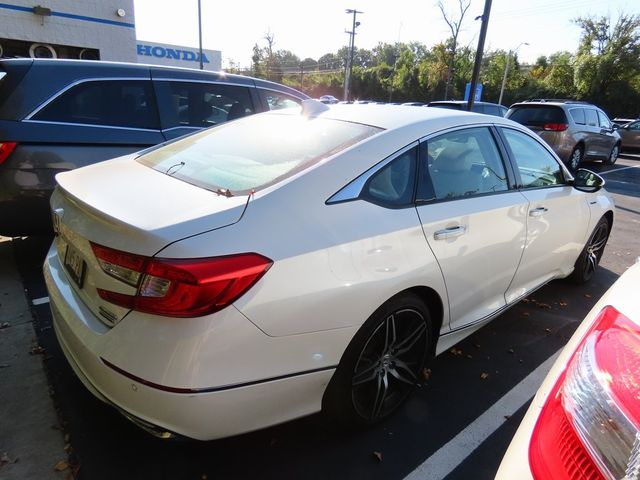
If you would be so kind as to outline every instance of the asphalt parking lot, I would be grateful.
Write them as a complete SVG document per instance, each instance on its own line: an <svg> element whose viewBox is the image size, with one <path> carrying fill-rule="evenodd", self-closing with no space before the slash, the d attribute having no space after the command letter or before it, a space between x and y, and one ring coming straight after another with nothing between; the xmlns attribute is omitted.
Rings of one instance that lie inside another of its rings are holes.
<svg viewBox="0 0 640 480"><path fill-rule="evenodd" d="M597 299L640 255L640 156L626 155L612 168L596 163L584 165L601 173L607 181L607 189L614 194L617 207L613 230L598 272L588 285L579 287L559 281L549 284L435 360L423 385L397 415L382 424L363 431L344 431L317 415L246 435L210 442L164 442L151 437L131 424L112 408L96 400L83 386L70 369L54 337L45 289L40 271L42 259L50 242L48 238L14 238L12 252L32 309L34 324L62 427L68 439L71 463L78 467L76 479L175 479L264 478L401 479L405 477L431 479L492 479L504 452L527 407L533 393L555 353L560 350Z"/></svg>

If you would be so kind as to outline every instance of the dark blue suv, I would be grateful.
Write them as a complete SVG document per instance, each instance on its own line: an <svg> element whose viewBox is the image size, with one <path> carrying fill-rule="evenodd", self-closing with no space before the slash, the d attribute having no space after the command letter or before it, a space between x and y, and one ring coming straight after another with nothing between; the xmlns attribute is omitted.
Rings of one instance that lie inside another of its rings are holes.
<svg viewBox="0 0 640 480"><path fill-rule="evenodd" d="M258 112L298 106L308 96L291 88L263 80L223 73L157 66L92 61L29 59L0 59L0 236L19 236L51 232L49 198L55 186L55 175L60 172L131 153L173 139L188 133Z"/></svg>

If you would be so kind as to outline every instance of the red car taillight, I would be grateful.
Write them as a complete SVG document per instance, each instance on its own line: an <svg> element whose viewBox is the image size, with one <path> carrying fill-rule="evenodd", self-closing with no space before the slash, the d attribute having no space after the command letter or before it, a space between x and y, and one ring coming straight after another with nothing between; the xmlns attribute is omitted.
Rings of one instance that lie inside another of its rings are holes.
<svg viewBox="0 0 640 480"><path fill-rule="evenodd" d="M206 315L222 309L232 303L245 293L263 276L273 263L270 259L255 253L250 253L208 258L186 259L175 259L153 258L123 252L92 243L92 249L104 272L138 289L135 295L129 295L97 288L97 292L102 299L120 306L143 312L174 317L192 317Z"/></svg>
<svg viewBox="0 0 640 480"><path fill-rule="evenodd" d="M607 306L599 314L590 330L582 340L551 392L535 425L529 449L529 459L533 477L538 480L549 479L558 480L638 478L640 470L640 327L631 321L611 306Z"/></svg>
<svg viewBox="0 0 640 480"><path fill-rule="evenodd" d="M2 165L13 151L17 145L17 142L0 142L0 165Z"/></svg>
<svg viewBox="0 0 640 480"><path fill-rule="evenodd" d="M564 131L568 129L568 124L564 123L548 123L543 125L543 129L546 131Z"/></svg>

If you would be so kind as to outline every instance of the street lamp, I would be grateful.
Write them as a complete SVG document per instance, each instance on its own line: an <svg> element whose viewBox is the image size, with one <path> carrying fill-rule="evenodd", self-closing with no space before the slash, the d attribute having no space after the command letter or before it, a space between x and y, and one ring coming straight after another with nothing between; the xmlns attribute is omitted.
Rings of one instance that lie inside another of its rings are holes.
<svg viewBox="0 0 640 480"><path fill-rule="evenodd" d="M502 100L507 78L512 55L515 55L518 49L523 45L528 46L530 44L526 42L522 42L513 50L509 50L506 60L504 74L500 92L498 104L502 104Z"/></svg>
<svg viewBox="0 0 640 480"><path fill-rule="evenodd" d="M198 0L197 4L198 6L198 21L199 43L199 66L200 70L203 70L203 58L202 35L202 25L201 4L201 0Z"/></svg>
<svg viewBox="0 0 640 480"><path fill-rule="evenodd" d="M348 64L346 66L345 78L344 91L344 101L348 100L349 94L350 84L352 73L352 69L355 45L355 30L360 24L360 22L356 22L356 15L360 13L365 13L354 9L346 9L345 13L353 15L353 23L351 32L347 31L350 35L350 51L348 60Z"/></svg>

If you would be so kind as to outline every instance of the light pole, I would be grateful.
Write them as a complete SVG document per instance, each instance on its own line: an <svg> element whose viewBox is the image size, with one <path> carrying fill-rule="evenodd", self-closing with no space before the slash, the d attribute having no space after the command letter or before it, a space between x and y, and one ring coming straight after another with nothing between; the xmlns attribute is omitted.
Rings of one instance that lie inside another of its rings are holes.
<svg viewBox="0 0 640 480"><path fill-rule="evenodd" d="M201 4L201 0L198 0L198 18L199 40L199 66L200 70L203 70L203 59L202 36L202 27Z"/></svg>
<svg viewBox="0 0 640 480"><path fill-rule="evenodd" d="M512 56L516 54L518 49L523 45L528 46L530 44L526 42L522 42L513 50L509 50L507 55L502 83L498 103L502 104L503 95L505 88Z"/></svg>
<svg viewBox="0 0 640 480"><path fill-rule="evenodd" d="M360 22L356 22L356 15L360 13L365 13L354 9L346 9L345 13L353 15L353 23L351 32L347 31L350 35L350 50L347 64L345 73L344 96L345 101L349 99L350 89L350 84L352 73L352 69L355 45L355 30L360 24Z"/></svg>
<svg viewBox="0 0 640 480"><path fill-rule="evenodd" d="M472 75L469 93L469 97L467 103L467 110L472 111L475 98L476 87L480 71L484 46L489 20L492 2L492 0L485 0L484 10L481 16L476 17L476 20L481 19L482 23L481 26Z"/></svg>

